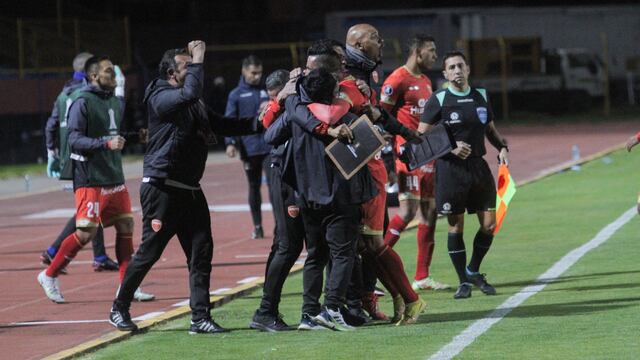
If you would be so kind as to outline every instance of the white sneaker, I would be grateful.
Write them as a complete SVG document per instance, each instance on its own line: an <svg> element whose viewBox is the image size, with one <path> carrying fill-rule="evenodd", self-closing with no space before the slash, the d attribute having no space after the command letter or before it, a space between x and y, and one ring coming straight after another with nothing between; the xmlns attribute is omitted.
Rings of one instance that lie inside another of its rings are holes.
<svg viewBox="0 0 640 360"><path fill-rule="evenodd" d="M449 289L451 286L447 284L441 283L435 280L431 277L428 277L421 280L414 280L412 284L413 290L438 290Z"/></svg>
<svg viewBox="0 0 640 360"><path fill-rule="evenodd" d="M60 304L65 302L64 298L60 292L59 287L59 283L57 278L50 277L46 275L46 270L42 270L39 274L37 278L40 284L44 290L47 297L54 302Z"/></svg>
<svg viewBox="0 0 640 360"><path fill-rule="evenodd" d="M146 293L143 291L141 287L138 287L134 293L134 299L140 302L142 302L151 301L155 299L155 295L154 294Z"/></svg>
<svg viewBox="0 0 640 360"><path fill-rule="evenodd" d="M333 310L323 305L321 313L313 318L314 321L323 326L330 329L340 331L352 331L356 328L348 324L347 324L339 310Z"/></svg>
<svg viewBox="0 0 640 360"><path fill-rule="evenodd" d="M137 301L142 302L151 301L155 299L155 295L154 294L146 293L143 291L141 287L138 287L134 293L133 299ZM120 288L120 286L118 286L116 293L116 297L118 296Z"/></svg>

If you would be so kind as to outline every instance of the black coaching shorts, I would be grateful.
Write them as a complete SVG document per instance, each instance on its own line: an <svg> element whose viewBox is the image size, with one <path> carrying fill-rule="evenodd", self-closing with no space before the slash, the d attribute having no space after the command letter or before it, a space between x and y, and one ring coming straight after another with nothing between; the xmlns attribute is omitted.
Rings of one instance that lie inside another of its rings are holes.
<svg viewBox="0 0 640 360"><path fill-rule="evenodd" d="M436 208L439 213L444 215L455 214L462 214L466 209L469 214L479 211L495 211L496 197L496 188L493 176L485 160L481 156L464 160L443 158L436 161Z"/></svg>

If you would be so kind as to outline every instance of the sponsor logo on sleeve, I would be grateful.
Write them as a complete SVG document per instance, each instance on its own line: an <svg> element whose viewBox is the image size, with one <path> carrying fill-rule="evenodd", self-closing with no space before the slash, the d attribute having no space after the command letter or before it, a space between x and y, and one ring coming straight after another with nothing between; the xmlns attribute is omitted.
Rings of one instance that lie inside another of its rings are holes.
<svg viewBox="0 0 640 360"><path fill-rule="evenodd" d="M393 87L390 85L385 85L383 89L383 93L388 96L392 95L394 91Z"/></svg>

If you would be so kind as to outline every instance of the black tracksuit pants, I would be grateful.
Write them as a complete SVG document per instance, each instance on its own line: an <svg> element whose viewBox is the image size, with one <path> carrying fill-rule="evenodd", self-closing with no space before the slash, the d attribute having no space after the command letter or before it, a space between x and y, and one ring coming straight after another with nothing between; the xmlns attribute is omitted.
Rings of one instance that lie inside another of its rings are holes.
<svg viewBox="0 0 640 360"><path fill-rule="evenodd" d="M281 167L275 166L271 168L271 183L269 187L275 220L275 235L265 270L265 280L262 299L258 311L258 315L267 315L278 316L278 308L284 283L292 267L302 251L305 233L302 216L298 213L288 211L290 206L296 206L294 191L290 186L281 181Z"/></svg>
<svg viewBox="0 0 640 360"><path fill-rule="evenodd" d="M248 182L248 198L252 219L254 226L262 225L262 218L261 209L262 199L260 191L262 182L262 174L264 173L267 179L267 187L271 187L270 180L270 155L268 154L261 155L249 156L245 159L243 159L243 166ZM269 190L269 194L271 194L271 190Z"/></svg>
<svg viewBox="0 0 640 360"><path fill-rule="evenodd" d="M143 225L142 242L128 265L119 293L114 303L114 307L129 307L135 291L155 262L159 259L170 239L176 234L186 257L189 273L190 299L190 306L192 310L192 320L196 321L210 317L210 276L212 267L213 243L210 216L207 202L202 190L187 190L159 184L142 183L140 191L140 197L143 215ZM158 220L162 222L158 228Z"/></svg>
<svg viewBox="0 0 640 360"><path fill-rule="evenodd" d="M314 316L320 312L319 300L323 286L323 272L326 264L331 259L332 264L327 281L325 297L325 306L335 309L344 304L347 290L353 267L356 250L357 240L361 214L359 205L329 205L316 208L305 207L301 209L306 233L307 258L304 265L303 280L303 301L302 312Z"/></svg>

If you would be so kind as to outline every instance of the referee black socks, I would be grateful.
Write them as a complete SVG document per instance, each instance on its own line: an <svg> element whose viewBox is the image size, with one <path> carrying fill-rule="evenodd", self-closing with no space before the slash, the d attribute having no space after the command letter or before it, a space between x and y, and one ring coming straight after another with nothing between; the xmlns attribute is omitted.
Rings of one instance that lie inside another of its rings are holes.
<svg viewBox="0 0 640 360"><path fill-rule="evenodd" d="M460 283L467 282L466 271L465 273L466 259L466 252L462 233L448 233L448 252L457 274L459 278Z"/></svg>
<svg viewBox="0 0 640 360"><path fill-rule="evenodd" d="M468 267L471 272L478 272L482 261L491 246L494 237L493 234L486 234L479 229L475 236L474 241L474 246L472 255L471 260Z"/></svg>

